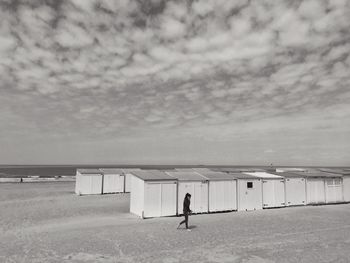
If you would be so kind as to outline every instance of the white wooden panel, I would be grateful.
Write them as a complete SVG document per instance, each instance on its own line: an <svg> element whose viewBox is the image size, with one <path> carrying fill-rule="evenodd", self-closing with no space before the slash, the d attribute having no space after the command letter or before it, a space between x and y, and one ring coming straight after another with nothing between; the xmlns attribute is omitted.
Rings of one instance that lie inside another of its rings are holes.
<svg viewBox="0 0 350 263"><path fill-rule="evenodd" d="M91 178L91 194L102 194L102 175L94 175L90 176L91 175L87 176Z"/></svg>
<svg viewBox="0 0 350 263"><path fill-rule="evenodd" d="M274 190L275 197L274 195L275 200L274 207L281 207L285 206L285 185L284 180L273 180L274 182Z"/></svg>
<svg viewBox="0 0 350 263"><path fill-rule="evenodd" d="M121 193L125 191L125 175L120 175L119 178L119 187L120 185L119 192ZM131 181L130 183L130 189L131 187Z"/></svg>
<svg viewBox="0 0 350 263"><path fill-rule="evenodd" d="M195 213L201 213L202 211L202 204L203 200L202 193L202 187L201 183L197 182L195 182L194 185L194 196L193 194L191 198L192 208L193 206L192 211Z"/></svg>
<svg viewBox="0 0 350 263"><path fill-rule="evenodd" d="M325 203L325 191L324 180L322 179L308 179L307 182L307 202L308 204L319 203Z"/></svg>
<svg viewBox="0 0 350 263"><path fill-rule="evenodd" d="M225 206L227 209L228 210L237 210L237 181L235 180L233 181L228 182L230 183L225 184Z"/></svg>
<svg viewBox="0 0 350 263"><path fill-rule="evenodd" d="M338 203L343 202L343 196L342 185L338 185L334 186L334 188L335 202Z"/></svg>
<svg viewBox="0 0 350 263"><path fill-rule="evenodd" d="M261 180L253 179L239 179L237 183L238 185L238 210L241 211L246 211L262 209L262 184ZM248 188L247 185L248 183L252 184L252 188Z"/></svg>
<svg viewBox="0 0 350 263"><path fill-rule="evenodd" d="M130 212L135 214L141 217L143 216L145 197L144 196L144 181L134 176L131 176L130 180L131 184L130 203Z"/></svg>
<svg viewBox="0 0 350 263"><path fill-rule="evenodd" d="M206 182L207 183L202 183L200 184L201 196L201 204L200 208L202 213L207 213L208 211L209 206L208 201L209 201L208 198L209 189L208 188L208 183Z"/></svg>
<svg viewBox="0 0 350 263"><path fill-rule="evenodd" d="M303 178L288 178L285 180L286 188L286 204L287 206L298 205L305 205L306 203L306 188L305 179Z"/></svg>
<svg viewBox="0 0 350 263"><path fill-rule="evenodd" d="M186 194L187 193L191 194L191 205L190 207L194 214L195 213L203 213L208 212L208 185L207 183L195 182L179 182L178 191L178 214L183 214L183 204L184 198Z"/></svg>
<svg viewBox="0 0 350 263"><path fill-rule="evenodd" d="M82 194L80 195L89 194L101 194L102 192L102 175L97 174L81 175L77 174L76 181L76 188L75 190L77 194Z"/></svg>
<svg viewBox="0 0 350 263"><path fill-rule="evenodd" d="M212 212L221 211L220 208L221 210L220 204L222 204L223 200L223 192L221 187L222 182L218 181L213 181L209 182L209 211ZM220 190L221 188L221 192Z"/></svg>
<svg viewBox="0 0 350 263"><path fill-rule="evenodd" d="M350 176L344 176L343 179L343 183L344 197L344 201L346 202L350 202Z"/></svg>
<svg viewBox="0 0 350 263"><path fill-rule="evenodd" d="M270 207L274 207L275 201L275 193L274 184L273 180L264 180L262 181L263 191L263 207L266 208Z"/></svg>
<svg viewBox="0 0 350 263"><path fill-rule="evenodd" d="M103 179L103 193L117 193L124 192L124 176L122 176L118 174L104 174Z"/></svg>
<svg viewBox="0 0 350 263"><path fill-rule="evenodd" d="M80 187L81 183L81 178L80 180L81 176L78 174L76 174L75 188L75 192L78 196L80 193L80 189L81 185Z"/></svg>
<svg viewBox="0 0 350 263"><path fill-rule="evenodd" d="M210 181L209 184L209 211L212 212L222 211L235 210L237 209L236 190L236 181L230 180L232 181Z"/></svg>
<svg viewBox="0 0 350 263"><path fill-rule="evenodd" d="M217 197L217 184L214 182L209 182L209 211L211 212L215 212L217 208L217 203L216 205Z"/></svg>
<svg viewBox="0 0 350 263"><path fill-rule="evenodd" d="M161 184L161 216L167 216L176 215L176 194L177 188L176 183L165 183Z"/></svg>
<svg viewBox="0 0 350 263"><path fill-rule="evenodd" d="M157 217L161 216L161 184L159 184L145 183L145 196L144 213L144 217Z"/></svg>
<svg viewBox="0 0 350 263"><path fill-rule="evenodd" d="M125 192L130 192L131 190L131 176L133 175L129 174L125 174L125 181L124 188Z"/></svg>
<svg viewBox="0 0 350 263"><path fill-rule="evenodd" d="M326 202L329 203L338 203L343 201L343 199L342 184L341 179L337 178L335 179L331 178L333 179L326 179L325 183L326 189Z"/></svg>
<svg viewBox="0 0 350 263"><path fill-rule="evenodd" d="M219 197L217 200L217 211L222 211L229 210L229 207L227 203L227 197L228 193L225 193L229 191L229 187L230 181L219 181L217 186L218 196Z"/></svg>

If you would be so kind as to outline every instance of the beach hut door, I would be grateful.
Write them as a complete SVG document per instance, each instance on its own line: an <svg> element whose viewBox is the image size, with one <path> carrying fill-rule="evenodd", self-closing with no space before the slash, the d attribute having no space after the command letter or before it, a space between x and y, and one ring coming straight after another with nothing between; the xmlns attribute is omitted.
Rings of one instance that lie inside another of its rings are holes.
<svg viewBox="0 0 350 263"><path fill-rule="evenodd" d="M176 183L163 183L161 186L161 216L166 216L175 215L176 213Z"/></svg>
<svg viewBox="0 0 350 263"><path fill-rule="evenodd" d="M145 200L144 217L157 217L161 216L161 184L156 184L149 183L145 184Z"/></svg>

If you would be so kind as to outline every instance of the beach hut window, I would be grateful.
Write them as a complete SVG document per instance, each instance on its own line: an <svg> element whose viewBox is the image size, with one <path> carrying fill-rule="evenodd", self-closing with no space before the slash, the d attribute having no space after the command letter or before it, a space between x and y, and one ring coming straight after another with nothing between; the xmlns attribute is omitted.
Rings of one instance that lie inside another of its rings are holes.
<svg viewBox="0 0 350 263"><path fill-rule="evenodd" d="M328 180L327 183L328 186L333 186L333 180Z"/></svg>
<svg viewBox="0 0 350 263"><path fill-rule="evenodd" d="M331 180L328 180L327 183L328 186L340 186L341 184L341 180L339 179L335 179Z"/></svg>
<svg viewBox="0 0 350 263"><path fill-rule="evenodd" d="M251 188L249 189L253 188L253 182L247 182L247 187L248 189Z"/></svg>
<svg viewBox="0 0 350 263"><path fill-rule="evenodd" d="M339 179L335 179L334 181L334 185L338 185L337 186L341 185L341 180Z"/></svg>

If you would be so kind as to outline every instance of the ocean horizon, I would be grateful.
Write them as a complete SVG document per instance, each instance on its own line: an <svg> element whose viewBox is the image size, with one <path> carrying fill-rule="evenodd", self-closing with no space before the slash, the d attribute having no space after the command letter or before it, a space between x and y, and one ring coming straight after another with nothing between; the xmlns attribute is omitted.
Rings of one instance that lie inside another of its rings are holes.
<svg viewBox="0 0 350 263"><path fill-rule="evenodd" d="M0 165L0 177L32 176L48 177L63 176L75 176L76 172L76 169L83 168L130 168L153 169L157 169L162 170L162 169L185 168L199 167L208 168L226 167L239 168L250 168L273 169L276 167L293 167L316 168L350 168L345 166L307 166L303 165L293 166L280 165L282 166L244 165L214 165L182 164L164 164L160 165L150 164L118 164L114 165L110 164L72 164L50 165L47 164L43 165L29 165Z"/></svg>

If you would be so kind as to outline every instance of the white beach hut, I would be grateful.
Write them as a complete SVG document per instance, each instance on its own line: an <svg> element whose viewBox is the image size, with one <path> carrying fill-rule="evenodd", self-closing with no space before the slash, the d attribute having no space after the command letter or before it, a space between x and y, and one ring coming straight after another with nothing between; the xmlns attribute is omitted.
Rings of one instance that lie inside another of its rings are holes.
<svg viewBox="0 0 350 263"><path fill-rule="evenodd" d="M131 173L131 183L130 206L130 212L143 218L167 216L171 216L176 215L176 204L177 186L176 179L161 171L149 170L136 170Z"/></svg>
<svg viewBox="0 0 350 263"><path fill-rule="evenodd" d="M326 202L325 199L325 182L324 177L319 174L321 173L309 173L309 172L304 175L308 176L306 178L306 183L307 189L306 187L307 197L307 204L321 204Z"/></svg>
<svg viewBox="0 0 350 263"><path fill-rule="evenodd" d="M306 176L306 193L307 193L306 197L307 204L321 204L326 203L325 182L325 177L323 173L319 171L315 170L314 170L303 173L296 173L294 174L302 175Z"/></svg>
<svg viewBox="0 0 350 263"><path fill-rule="evenodd" d="M109 168L101 168L100 170L103 174L103 192L104 194L111 193L120 193L124 192L124 185L125 177L123 172L121 169Z"/></svg>
<svg viewBox="0 0 350 263"><path fill-rule="evenodd" d="M75 193L79 195L98 194L102 194L103 189L103 177L102 172L98 169L77 169L76 174L76 178Z"/></svg>
<svg viewBox="0 0 350 263"><path fill-rule="evenodd" d="M247 211L258 210L262 209L262 180L254 176L242 173L230 173L229 175L237 179L237 211Z"/></svg>
<svg viewBox="0 0 350 263"><path fill-rule="evenodd" d="M208 184L207 179L196 172L182 172L178 171L176 172L165 172L174 178L178 179L177 202L177 211L178 215L183 214L183 204L184 198L187 193L191 194L191 210L195 213L208 213Z"/></svg>
<svg viewBox="0 0 350 263"><path fill-rule="evenodd" d="M343 193L343 179L341 175L336 175L338 176L331 177L331 176L326 178L325 180L326 196L326 203L340 203L344 202Z"/></svg>
<svg viewBox="0 0 350 263"><path fill-rule="evenodd" d="M332 173L336 173L340 175L342 175L343 193L343 201L346 202L350 202L350 170L344 169L337 169L335 172L333 169ZM331 172L330 170L329 172Z"/></svg>
<svg viewBox="0 0 350 263"><path fill-rule="evenodd" d="M285 207L285 182L283 177L278 175L268 173L264 172L255 172L251 173L245 173L255 177L262 179L262 190L263 204L263 208Z"/></svg>
<svg viewBox="0 0 350 263"><path fill-rule="evenodd" d="M343 175L341 174L336 173L322 172L322 174L325 178L325 197L326 203L340 203L344 202L343 191Z"/></svg>
<svg viewBox="0 0 350 263"><path fill-rule="evenodd" d="M285 200L286 206L306 205L306 179L305 175L292 173L293 172L284 172L276 174L283 176L285 181Z"/></svg>
<svg viewBox="0 0 350 263"><path fill-rule="evenodd" d="M226 173L219 172L207 171L201 170L203 171L199 173L208 180L209 194L209 212L230 211L237 210L237 179L230 175Z"/></svg>
<svg viewBox="0 0 350 263"><path fill-rule="evenodd" d="M343 194L342 175L323 172L314 169L309 172L303 173L297 173L297 174L306 176L306 184L307 200L307 204L315 204L332 203L343 202Z"/></svg>
<svg viewBox="0 0 350 263"><path fill-rule="evenodd" d="M338 194L336 194L338 197L339 200L339 191L340 193L339 184L339 179L341 179L343 195L343 201L346 202L350 202L350 170L343 169L339 168L325 168L323 169L319 169L323 172L326 172L334 174L337 174L338 176L342 176L342 178L334 178L334 180L332 184L330 181L329 184L330 186L328 187L332 187L331 185L333 184L334 190L333 188L333 192L338 192Z"/></svg>

